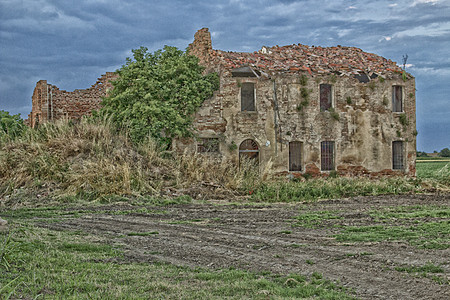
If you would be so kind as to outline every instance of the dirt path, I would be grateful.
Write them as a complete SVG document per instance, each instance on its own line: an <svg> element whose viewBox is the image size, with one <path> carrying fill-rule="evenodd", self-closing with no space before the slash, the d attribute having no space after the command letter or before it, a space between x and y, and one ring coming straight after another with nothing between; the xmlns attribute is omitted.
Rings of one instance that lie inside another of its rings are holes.
<svg viewBox="0 0 450 300"><path fill-rule="evenodd" d="M242 205L198 204L163 207L146 207L139 210L126 206L110 206L93 209L79 218L65 219L61 222L40 225L59 230L81 230L108 238L114 244L120 245L125 251L125 259L129 261L162 261L180 265L220 268L236 267L256 271L267 271L286 274L291 273L310 274L317 272L355 291L357 296L364 299L450 299L450 285L440 284L428 277L396 271L395 267L407 265L424 265L429 262L443 267L446 273L439 275L450 279L450 250L420 249L405 242L384 242L346 243L338 242L333 236L344 226L374 225L375 221L367 212L397 205L433 205L450 206L450 195L414 195L410 196L382 196L323 201L312 204L258 206L254 205ZM291 225L300 212L314 212L318 211L334 212L340 218L323 220L308 227Z"/></svg>

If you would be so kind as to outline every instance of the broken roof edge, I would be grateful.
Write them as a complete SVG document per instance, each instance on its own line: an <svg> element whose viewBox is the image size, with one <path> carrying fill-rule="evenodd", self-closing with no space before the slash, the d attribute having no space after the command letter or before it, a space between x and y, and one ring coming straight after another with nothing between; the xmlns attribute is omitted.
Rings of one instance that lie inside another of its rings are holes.
<svg viewBox="0 0 450 300"><path fill-rule="evenodd" d="M396 74L402 75L404 73L410 78L415 78L405 71L393 61L373 53L366 52L359 48L339 45L330 47L312 46L297 44L282 46L275 45L271 47L263 46L260 50L252 52L238 52L213 49L212 46L211 35L208 28L202 28L196 32L193 43L190 44L188 48L191 54L197 56L203 64L213 64L220 65L226 69L230 70L246 67L250 67L255 71L261 72L273 75L283 73L302 73L307 72L311 75L324 75L333 73L342 76L353 76L364 74L368 77L372 77L375 74L384 78Z"/></svg>
<svg viewBox="0 0 450 300"><path fill-rule="evenodd" d="M116 72L110 72L108 71L103 74L99 77L97 79L95 83L94 83L90 86L86 88L79 88L72 90L63 89L54 84L50 83L49 84L47 80L40 80L36 83L35 88L35 89L42 85L47 86L49 92L50 91L57 91L61 93L73 94L83 92L89 92L89 91L101 88L107 85L111 85L112 87L112 81L113 81L118 78L118 76Z"/></svg>

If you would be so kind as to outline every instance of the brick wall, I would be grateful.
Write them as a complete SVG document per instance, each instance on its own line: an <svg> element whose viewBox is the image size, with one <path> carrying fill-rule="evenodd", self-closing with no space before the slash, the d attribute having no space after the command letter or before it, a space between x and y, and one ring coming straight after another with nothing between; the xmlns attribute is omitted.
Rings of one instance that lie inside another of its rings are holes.
<svg viewBox="0 0 450 300"><path fill-rule="evenodd" d="M78 89L71 92L61 90L54 85L48 84L46 80L42 80L38 81L34 90L32 98L32 111L28 116L27 122L29 126L34 127L40 123L44 123L51 120L56 120L64 118L73 119L78 119L85 115L91 114L92 110L96 110L100 108L100 103L103 97L107 96L107 92L113 88L111 81L115 79L117 75L113 72L108 72L97 79L97 82L87 89Z"/></svg>

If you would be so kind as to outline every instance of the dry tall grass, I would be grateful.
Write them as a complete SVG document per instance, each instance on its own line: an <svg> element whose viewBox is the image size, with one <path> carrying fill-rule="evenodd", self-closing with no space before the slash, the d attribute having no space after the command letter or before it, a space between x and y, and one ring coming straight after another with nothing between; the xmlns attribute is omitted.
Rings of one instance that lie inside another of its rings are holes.
<svg viewBox="0 0 450 300"><path fill-rule="evenodd" d="M117 133L108 119L96 123L84 118L77 125L65 120L40 125L38 129L29 129L21 139L2 141L0 151L0 195L5 196L22 187L29 190L46 188L50 196L71 196L83 194L95 199L111 195L159 195L167 190L200 188L206 186L228 190L236 190L242 186L248 174L229 161L218 160L200 154L179 154L161 151L150 138L138 145L133 145L124 133Z"/></svg>
<svg viewBox="0 0 450 300"><path fill-rule="evenodd" d="M374 181L367 179L332 178L302 182L289 182L284 178L271 179L271 163L266 164L265 170L255 171L251 161L241 161L240 168L237 163L203 154L175 153L161 150L150 138L137 145L131 143L126 133L118 133L109 119L98 121L84 119L74 125L68 120L42 124L38 129L28 129L22 137L13 139L0 139L0 205L15 203L23 204L27 195L32 203L40 196L60 201L109 199L116 196L135 197L152 197L189 195L194 197L211 198L241 194L251 195L251 201L284 202L312 199L384 193L391 194L411 192L424 190L421 180L398 178Z"/></svg>

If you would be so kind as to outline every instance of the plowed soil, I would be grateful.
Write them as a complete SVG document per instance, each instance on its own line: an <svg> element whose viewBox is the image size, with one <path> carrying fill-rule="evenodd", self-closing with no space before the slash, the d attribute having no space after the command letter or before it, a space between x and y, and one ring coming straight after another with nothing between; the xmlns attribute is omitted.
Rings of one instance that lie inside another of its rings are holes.
<svg viewBox="0 0 450 300"><path fill-rule="evenodd" d="M233 267L255 271L268 271L284 274L295 273L309 275L316 272L352 290L358 298L369 299L450 299L450 286L448 282L440 283L428 276L397 271L394 267L405 266L422 266L428 263L441 266L446 272L437 275L446 280L450 279L450 249L421 249L404 241L392 241L345 243L337 241L334 236L345 226L379 225L379 221L370 216L368 212L396 206L433 205L450 206L450 194L438 195L417 195L358 197L346 199L319 201L315 203L266 205L217 203L178 205L160 207L108 206L82 209L86 212L78 218L65 219L55 223L43 223L39 225L58 230L81 230L109 240L111 244L119 245L125 251L124 261L150 262L157 261L194 267L215 268ZM300 212L333 211L341 218L320 220L302 227L295 218Z"/></svg>

